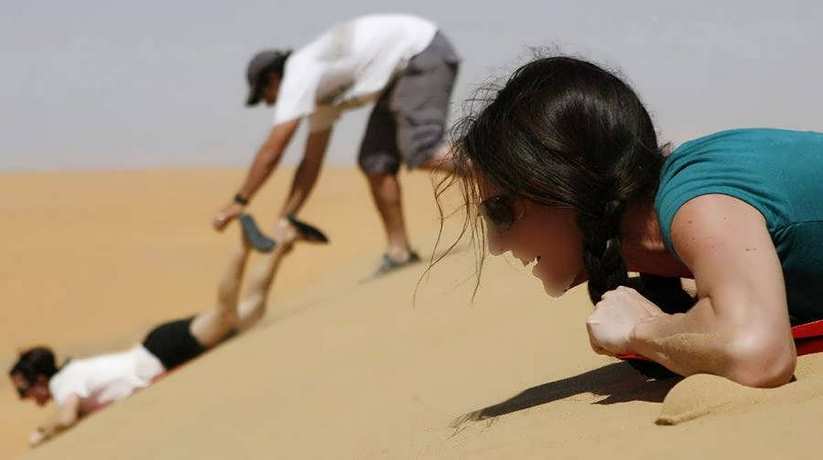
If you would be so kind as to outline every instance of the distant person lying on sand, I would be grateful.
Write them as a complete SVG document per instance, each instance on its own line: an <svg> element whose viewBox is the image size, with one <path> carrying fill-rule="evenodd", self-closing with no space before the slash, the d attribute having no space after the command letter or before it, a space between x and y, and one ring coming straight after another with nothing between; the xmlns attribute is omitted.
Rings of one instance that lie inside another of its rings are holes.
<svg viewBox="0 0 823 460"><path fill-rule="evenodd" d="M266 299L270 284L284 255L290 251L295 241L317 241L317 230L304 234L293 227L284 233L257 273L251 276L248 294L238 302L243 275L250 249L249 238L259 238L259 234L249 216L243 216L243 243L232 254L218 288L216 305L194 316L162 324L150 331L142 343L122 352L106 354L80 359L71 359L58 368L53 351L47 347L37 347L23 352L9 374L21 399L31 399L42 407L52 398L57 404L57 412L50 421L40 426L30 436L30 445L35 446L71 427L83 416L118 400L128 397L137 390L151 385L155 379L171 369L185 363L224 341L229 336L246 330L260 320L265 313ZM306 228L306 224L298 223L297 228Z"/></svg>
<svg viewBox="0 0 823 460"><path fill-rule="evenodd" d="M374 274L378 276L421 260L410 246L402 206L400 185L397 175L403 163L410 169L449 169L448 150L444 143L450 99L460 60L450 41L434 24L424 19L407 15L367 15L335 26L310 43L296 50L265 50L257 54L248 65L247 76L250 89L247 104L253 106L264 100L268 106L275 105L274 125L257 153L245 180L232 201L218 212L213 221L214 227L219 230L240 214L274 170L303 118L309 118L308 136L302 160L294 176L291 190L283 205L274 234L275 241L289 224L285 217L300 210L316 183L334 123L343 112L374 102L359 152L358 163L368 180L372 196L383 223L388 242L386 250Z"/></svg>
<svg viewBox="0 0 823 460"><path fill-rule="evenodd" d="M791 380L797 357L789 326L823 319L823 134L771 129L745 129L720 132L685 143L665 157L651 119L635 92L615 75L586 61L561 56L538 59L519 68L478 113L463 120L454 165L466 175L461 182L470 220L482 214L486 225L475 229L487 238L489 251L496 256L510 251L541 280L548 295L557 296L586 281L595 310L586 321L591 345L595 352L611 356L641 355L681 375L710 372L756 388L778 386ZM683 293L679 278L694 278L697 290L695 299ZM640 279L629 279L627 272L640 272Z"/></svg>

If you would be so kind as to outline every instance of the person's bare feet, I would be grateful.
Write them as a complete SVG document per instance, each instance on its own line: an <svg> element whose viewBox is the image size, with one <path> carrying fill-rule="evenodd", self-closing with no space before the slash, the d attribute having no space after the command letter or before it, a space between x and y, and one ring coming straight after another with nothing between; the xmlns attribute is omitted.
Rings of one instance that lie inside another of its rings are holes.
<svg viewBox="0 0 823 460"><path fill-rule="evenodd" d="M293 214L280 219L276 225L274 237L280 241L281 239L291 242L298 241L316 244L329 244L329 239L320 229L298 219Z"/></svg>
<svg viewBox="0 0 823 460"><path fill-rule="evenodd" d="M285 217L281 217L278 221L275 226L272 236L274 240L283 245L291 245L301 237L294 225Z"/></svg>
<svg viewBox="0 0 823 460"><path fill-rule="evenodd" d="M281 218L275 225L271 237L262 232L252 216L244 213L239 216L239 220L242 227L242 241L246 250L253 249L258 252L265 253L290 249L295 242L300 241L317 244L326 244L330 241L322 231L311 225L301 221L291 215Z"/></svg>

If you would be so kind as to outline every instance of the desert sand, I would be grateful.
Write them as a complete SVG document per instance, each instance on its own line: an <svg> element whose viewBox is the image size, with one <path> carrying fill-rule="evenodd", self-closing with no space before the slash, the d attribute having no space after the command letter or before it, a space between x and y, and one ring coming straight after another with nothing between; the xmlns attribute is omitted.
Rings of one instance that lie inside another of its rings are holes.
<svg viewBox="0 0 823 460"><path fill-rule="evenodd" d="M555 301L544 295L540 283L509 257L489 258L480 289L472 304L474 254L464 246L424 277L412 302L424 264L369 283L358 282L375 266L383 245L382 230L362 177L353 169L327 169L302 217L326 230L333 243L327 247L300 245L283 264L263 324L169 375L154 386L87 418L71 431L32 451L26 447L27 434L53 410L19 403L7 379L0 380L0 457L109 459L254 458L819 458L817 441L823 422L823 354L801 357L795 382L774 390L751 390L714 376L698 375L683 380L649 381L620 361L593 354L587 344L584 321L591 308L582 287ZM0 362L7 370L20 346L51 343L62 358L119 349L139 340L153 324L192 312L211 304L224 257L238 238L235 227L220 235L209 229L209 218L241 179L240 170L168 170L164 171L6 174L0 177L0 213L4 237L0 249L0 328ZM428 175L419 173L404 176L406 210L413 241L423 254L430 255L439 224ZM279 172L251 208L263 224L279 205L291 175Z"/></svg>

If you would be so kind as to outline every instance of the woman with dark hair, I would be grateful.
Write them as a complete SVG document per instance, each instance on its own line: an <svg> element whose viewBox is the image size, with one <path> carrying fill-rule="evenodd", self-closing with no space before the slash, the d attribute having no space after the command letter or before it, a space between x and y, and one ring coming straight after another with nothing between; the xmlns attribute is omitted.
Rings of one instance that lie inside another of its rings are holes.
<svg viewBox="0 0 823 460"><path fill-rule="evenodd" d="M633 89L611 72L580 59L561 56L538 59L519 68L479 112L464 119L457 127L456 175L442 185L461 182L468 216L463 233L487 238L490 252L495 255L509 251L526 265L534 264L533 273L552 297L586 281L594 310L586 323L593 351L612 356L641 355L681 375L710 372L753 387L780 386L791 379L797 358L790 325L823 318L823 218L823 184L818 175L823 169L823 134L767 129L725 131L685 143L665 157L649 115ZM679 278L694 278L697 290L694 298L683 292ZM483 215L486 226L475 226L477 215ZM627 272L640 272L639 279L630 279Z"/></svg>

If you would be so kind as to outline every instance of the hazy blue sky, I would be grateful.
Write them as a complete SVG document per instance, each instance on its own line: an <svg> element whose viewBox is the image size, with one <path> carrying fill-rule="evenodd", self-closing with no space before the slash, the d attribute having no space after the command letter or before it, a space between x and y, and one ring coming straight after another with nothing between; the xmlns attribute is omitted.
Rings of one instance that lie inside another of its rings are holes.
<svg viewBox="0 0 823 460"><path fill-rule="evenodd" d="M0 74L0 170L246 165L271 124L272 109L246 110L244 70L248 59L259 47L300 46L332 24L368 12L413 12L437 22L465 57L454 100L461 101L479 82L505 73L528 56L530 46L558 45L565 52L582 54L623 70L646 101L664 138L677 141L716 130L733 127L770 126L823 130L823 3L818 0L769 2L747 0L666 2L662 1L505 1L487 2L417 0L404 4L381 1L211 1L201 0L155 1L77 0L71 1L3 0L0 21L0 54L3 62ZM343 118L335 132L329 156L333 164L353 164L367 111L361 109ZM303 138L300 134L289 151L290 162L299 156Z"/></svg>

